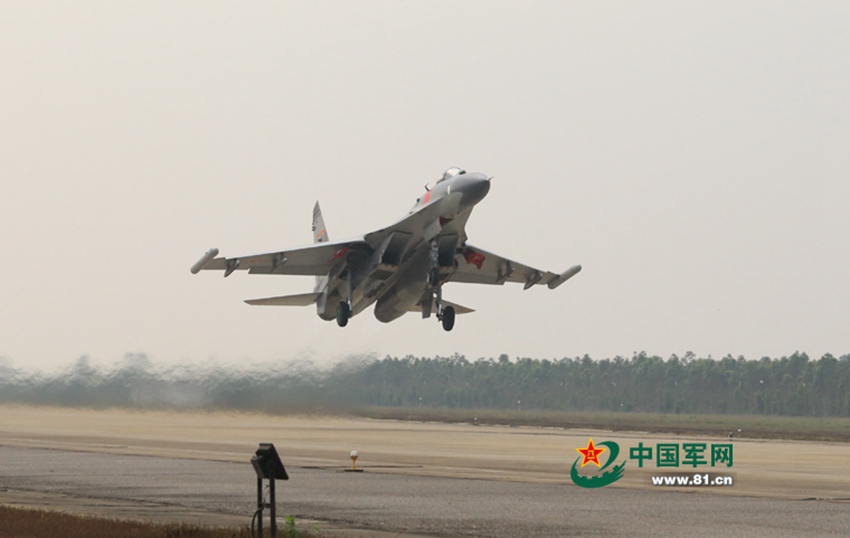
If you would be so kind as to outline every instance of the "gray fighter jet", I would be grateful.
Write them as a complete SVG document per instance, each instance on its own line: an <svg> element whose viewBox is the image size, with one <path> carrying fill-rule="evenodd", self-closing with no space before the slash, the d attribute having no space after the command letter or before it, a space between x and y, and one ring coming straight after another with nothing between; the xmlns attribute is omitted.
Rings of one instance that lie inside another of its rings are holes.
<svg viewBox="0 0 850 538"><path fill-rule="evenodd" d="M442 286L448 282L502 285L506 282L521 283L526 290L539 283L554 289L579 272L582 266L576 265L560 274L540 270L491 253L468 243L465 226L475 205L486 196L490 188L490 178L480 173L468 173L458 168L449 168L436 184L426 190L406 216L391 226L352 239L330 242L318 202L314 207L312 225L314 245L240 257L217 257L219 250L212 248L190 269L194 275L203 270L223 270L225 278L238 270L248 270L250 274L314 275L317 282L312 293L247 300L250 305L306 306L316 304L318 316L325 320L336 319L339 326L346 326L349 319L375 303L374 314L379 321L387 323L409 312L418 312L426 319L434 313L446 331L452 330L456 315L474 311L443 299Z"/></svg>

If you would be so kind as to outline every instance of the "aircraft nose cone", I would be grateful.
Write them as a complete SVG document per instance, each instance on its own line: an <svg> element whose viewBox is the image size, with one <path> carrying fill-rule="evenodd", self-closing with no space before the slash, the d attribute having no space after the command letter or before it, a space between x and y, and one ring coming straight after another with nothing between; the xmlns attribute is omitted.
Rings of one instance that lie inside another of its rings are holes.
<svg viewBox="0 0 850 538"><path fill-rule="evenodd" d="M490 188L490 181L483 174L481 177L469 178L464 178L458 189L462 193L461 204L465 206L470 207L481 201L487 194Z"/></svg>

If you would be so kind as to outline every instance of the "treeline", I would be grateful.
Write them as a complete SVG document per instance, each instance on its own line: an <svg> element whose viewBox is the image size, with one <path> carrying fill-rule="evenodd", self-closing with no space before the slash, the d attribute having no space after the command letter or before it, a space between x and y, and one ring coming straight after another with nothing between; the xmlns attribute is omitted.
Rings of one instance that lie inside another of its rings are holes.
<svg viewBox="0 0 850 538"><path fill-rule="evenodd" d="M438 407L535 409L569 411L611 411L664 413L737 414L757 414L799 416L850 416L850 354L837 359L828 353L814 362L803 352L773 360L767 357L754 361L728 356L722 359L698 358L692 353L665 359L640 353L630 358L619 357L595 361L589 357L555 360L518 359L512 362L505 354L496 360L467 361L464 357L425 359L409 357L403 359L389 358L371 363L363 372L363 383L373 386L368 395L369 404L384 406L434 406Z"/></svg>
<svg viewBox="0 0 850 538"><path fill-rule="evenodd" d="M73 406L98 408L125 407L148 409L182 408L282 412L343 408L363 404L357 400L357 389L345 382L366 365L366 359L355 357L329 370L321 370L306 362L294 362L277 366L244 368L232 366L190 366L158 367L145 354L127 354L122 361L108 369L93 366L88 357L81 357L72 366L57 374L28 373L15 369L0 356L0 403L20 403L38 405Z"/></svg>
<svg viewBox="0 0 850 538"><path fill-rule="evenodd" d="M159 369L145 355L129 355L111 370L93 367L85 356L63 372L53 375L23 373L0 359L0 402L96 407L203 408L276 412L351 410L365 406L576 411L611 411L659 413L740 414L834 417L850 417L850 354L837 359L828 354L815 361L803 353L752 361L728 356L722 359L698 358L692 353L665 359L640 353L629 358L619 357L595 361L588 356L555 360L501 357L471 361L460 355L432 358L354 357L330 369L320 369L304 362L263 368L240 369L233 367Z"/></svg>

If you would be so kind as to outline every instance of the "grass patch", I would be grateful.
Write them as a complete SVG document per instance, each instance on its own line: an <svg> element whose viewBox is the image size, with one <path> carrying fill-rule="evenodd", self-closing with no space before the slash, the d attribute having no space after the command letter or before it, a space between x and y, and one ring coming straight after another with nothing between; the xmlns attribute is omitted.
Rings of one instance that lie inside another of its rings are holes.
<svg viewBox="0 0 850 538"><path fill-rule="evenodd" d="M164 524L148 523L75 515L51 511L0 506L0 538L113 538L117 537L130 538L253 538L248 527L211 527L182 524ZM288 517L278 522L278 536L282 538L320 538L322 535L314 531L303 531L297 528L294 518ZM264 535L269 536L269 531L266 527Z"/></svg>
<svg viewBox="0 0 850 538"><path fill-rule="evenodd" d="M797 417L750 415L704 415L599 412L583 412L454 409L369 407L359 410L358 416L380 419L458 423L477 423L481 425L497 425L551 427L679 434L726 436L731 430L736 437L752 438L831 441L850 442L850 418Z"/></svg>

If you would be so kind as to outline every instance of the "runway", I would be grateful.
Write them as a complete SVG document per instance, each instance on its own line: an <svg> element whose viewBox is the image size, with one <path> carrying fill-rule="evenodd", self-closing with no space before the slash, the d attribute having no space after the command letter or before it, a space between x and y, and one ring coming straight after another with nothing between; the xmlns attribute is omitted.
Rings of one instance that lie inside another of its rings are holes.
<svg viewBox="0 0 850 538"><path fill-rule="evenodd" d="M316 522L324 532L364 529L367 535L516 536L717 536L844 536L850 525L849 447L843 444L736 441L736 446L753 445L759 449L736 452L736 486L677 491L649 486L644 475L627 471L622 484L593 490L576 487L570 481L568 468L590 433L598 441L608 438L627 445L629 440L613 433L371 421L359 419L274 417L204 413L147 413L3 407L0 413L0 501L127 517L160 520L247 524L254 507L255 477L248 460L259 442L274 441L292 479L278 487L279 514ZM365 473L343 473L351 449L359 450ZM665 436L629 434L649 442ZM746 461L759 452L767 463ZM808 461L793 462L800 453L808 453ZM772 472L764 465L778 461L782 464Z"/></svg>

